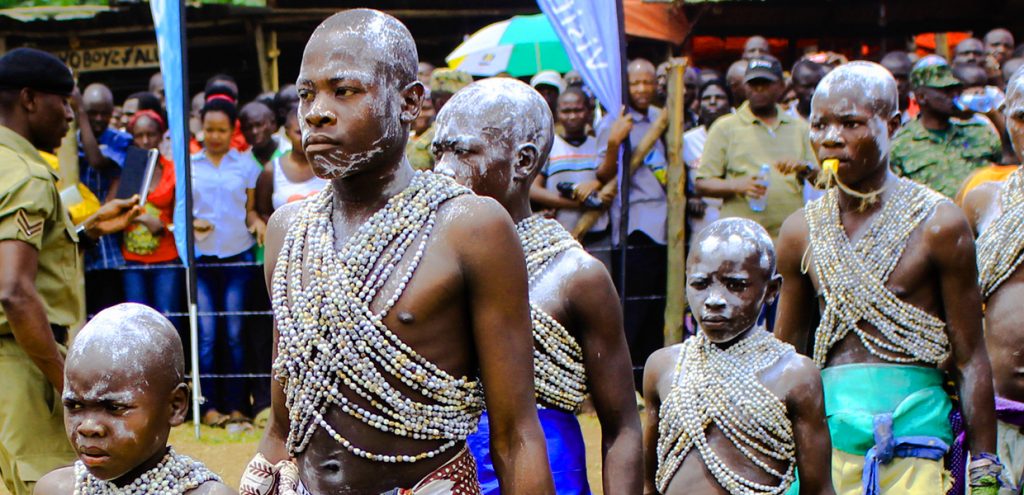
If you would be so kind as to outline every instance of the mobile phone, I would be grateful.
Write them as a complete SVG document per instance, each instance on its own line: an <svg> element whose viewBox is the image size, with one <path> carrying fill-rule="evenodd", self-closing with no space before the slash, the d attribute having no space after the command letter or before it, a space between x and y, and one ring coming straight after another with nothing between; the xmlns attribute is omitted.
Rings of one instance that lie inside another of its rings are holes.
<svg viewBox="0 0 1024 495"><path fill-rule="evenodd" d="M151 149L148 152L144 178L140 187L139 196L139 206L145 207L150 189L150 184L152 180L159 157L159 151L156 149Z"/></svg>

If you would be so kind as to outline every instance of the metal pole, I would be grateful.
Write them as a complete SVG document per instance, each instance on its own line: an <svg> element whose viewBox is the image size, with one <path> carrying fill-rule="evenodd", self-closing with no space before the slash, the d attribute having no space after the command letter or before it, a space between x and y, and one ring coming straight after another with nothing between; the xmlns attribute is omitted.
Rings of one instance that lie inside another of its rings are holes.
<svg viewBox="0 0 1024 495"><path fill-rule="evenodd" d="M194 433L196 438L200 438L200 414L201 394L199 378L197 301L194 246L192 186L192 176L188 138L190 131L188 127L191 101L188 90L187 26L185 1L179 1L180 33L182 84L183 97L182 120L185 139L182 144L184 148L184 177L176 180L185 180L185 213L186 225L178 227L185 229L186 241L186 279L190 340L190 356L192 375L192 390Z"/></svg>
<svg viewBox="0 0 1024 495"><path fill-rule="evenodd" d="M620 190L619 194L620 202L620 217L619 236L620 256L619 285L621 289L620 298L624 315L626 310L627 280L627 263L629 212L629 198L632 175L630 168L632 153L631 139L628 134L621 146L622 156L619 169L620 173ZM616 10L619 34L619 41L622 84L622 99L623 105L630 105L629 96L628 63L624 22L624 9L623 0L617 0L616 5ZM616 114L618 109L608 109L609 113Z"/></svg>

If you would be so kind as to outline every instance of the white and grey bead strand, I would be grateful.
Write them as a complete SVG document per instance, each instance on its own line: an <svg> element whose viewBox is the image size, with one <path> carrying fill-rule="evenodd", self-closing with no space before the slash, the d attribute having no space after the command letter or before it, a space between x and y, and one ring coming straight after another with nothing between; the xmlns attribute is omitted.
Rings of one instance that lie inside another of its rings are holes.
<svg viewBox="0 0 1024 495"><path fill-rule="evenodd" d="M220 477L213 473L200 462L184 455L179 455L170 448L158 465L143 473L129 484L119 487L112 482L99 479L93 476L81 461L76 461L74 466L75 474L74 495L180 495L195 489L209 481L221 481Z"/></svg>

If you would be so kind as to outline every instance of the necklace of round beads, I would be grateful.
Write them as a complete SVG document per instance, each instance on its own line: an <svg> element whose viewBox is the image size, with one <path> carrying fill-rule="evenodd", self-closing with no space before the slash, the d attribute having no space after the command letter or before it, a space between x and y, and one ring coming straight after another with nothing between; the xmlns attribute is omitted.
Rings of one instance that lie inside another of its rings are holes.
<svg viewBox="0 0 1024 495"><path fill-rule="evenodd" d="M656 482L659 492L664 493L675 474L689 453L696 449L708 470L722 487L734 495L774 495L784 493L795 479L795 443L792 426L785 404L760 382L757 373L777 362L780 357L793 351L793 347L776 339L762 328L754 328L743 339L724 349L714 344L700 331L682 344L673 374L671 391L662 403L659 413ZM770 485L751 481L728 465L709 445L706 432L713 423L730 443L749 461L778 482ZM768 462L783 461L786 466L782 471Z"/></svg>
<svg viewBox="0 0 1024 495"><path fill-rule="evenodd" d="M209 481L221 481L220 477L210 471L202 463L187 456L175 453L171 447L167 452L159 464L153 468L143 473L129 484L119 487L112 482L101 480L92 475L81 461L76 461L74 466L75 476L74 495L179 495L195 489Z"/></svg>
<svg viewBox="0 0 1024 495"><path fill-rule="evenodd" d="M1024 173L1019 169L1011 174L1000 190L1000 214L984 230L977 239L977 259L979 274L979 281L984 299L988 299L1003 282L1013 274L1024 259Z"/></svg>
<svg viewBox="0 0 1024 495"><path fill-rule="evenodd" d="M542 403L566 411L575 412L583 402L587 393L586 376L581 348L576 340L565 327L538 306L531 303L531 317L533 326L535 385L539 408ZM526 257L528 278L531 284L540 276L557 256L571 248L583 248L563 226L554 220L535 215L518 222L516 227Z"/></svg>
<svg viewBox="0 0 1024 495"><path fill-rule="evenodd" d="M307 200L289 229L282 246L272 282L272 300L279 334L278 357L273 367L285 390L290 422L288 446L291 453L302 452L318 426L355 456L379 462L411 463L443 453L474 432L484 405L480 381L467 377L455 378L414 351L385 326L384 318L400 298L422 258L441 203L470 191L446 177L429 172L417 172L410 185L362 224L337 253L332 220L333 188L328 186L317 197ZM354 445L323 418L331 406L382 432L414 440L443 441L440 446L414 455L393 455L374 453ZM397 381L423 399L413 398L392 384ZM357 395L373 408L365 407L348 397ZM389 280L394 288L390 296L382 291ZM371 309L372 302L385 301L378 312ZM303 284L303 273L308 274L308 282Z"/></svg>
<svg viewBox="0 0 1024 495"><path fill-rule="evenodd" d="M905 250L910 236L920 223L925 220L944 197L926 187L907 179L900 178L895 191L886 201L861 238L853 242L848 238L842 223L838 203L838 193L834 188L819 199L808 204L805 210L809 231L810 248L825 304L815 336L813 359L822 368L832 347L853 331L871 354L889 362L902 363L922 362L938 364L947 357L950 349L944 321L898 298L885 285ZM863 321L874 327L880 335L869 334L858 326Z"/></svg>

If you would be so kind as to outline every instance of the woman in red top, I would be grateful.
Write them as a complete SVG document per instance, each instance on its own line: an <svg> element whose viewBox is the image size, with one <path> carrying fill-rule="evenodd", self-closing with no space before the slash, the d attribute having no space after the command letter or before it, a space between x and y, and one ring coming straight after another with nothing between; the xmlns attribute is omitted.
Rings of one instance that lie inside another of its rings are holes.
<svg viewBox="0 0 1024 495"><path fill-rule="evenodd" d="M128 266L123 272L124 290L128 301L148 305L165 314L180 312L183 289L183 273L171 231L173 219L175 182L174 165L161 155L154 172L145 207L146 213L138 217L133 225L124 230L122 251ZM166 127L161 117L150 109L136 112L129 124L128 129L133 136L135 146L146 150L157 149L163 138Z"/></svg>

